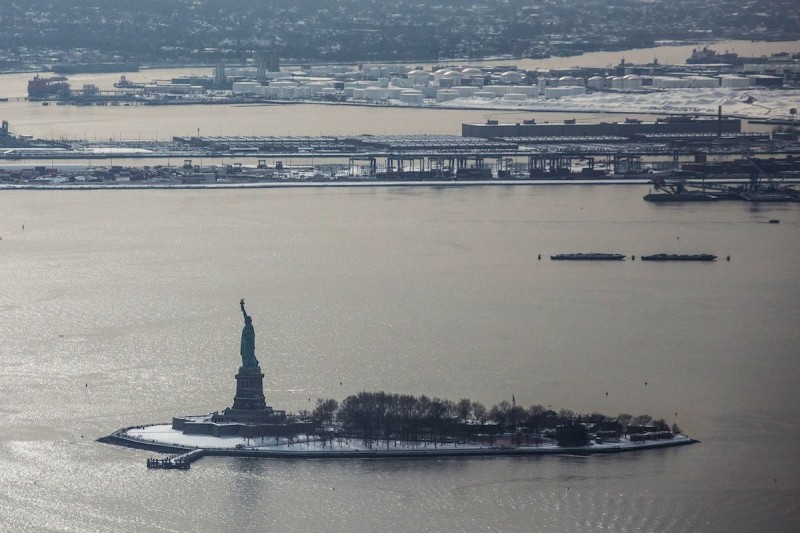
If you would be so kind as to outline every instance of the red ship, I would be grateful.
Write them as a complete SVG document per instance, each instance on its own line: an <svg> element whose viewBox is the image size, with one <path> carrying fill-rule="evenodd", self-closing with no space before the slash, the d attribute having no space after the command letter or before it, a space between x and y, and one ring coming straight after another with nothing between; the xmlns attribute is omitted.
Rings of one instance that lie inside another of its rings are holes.
<svg viewBox="0 0 800 533"><path fill-rule="evenodd" d="M67 82L67 78L62 76L57 76L44 78L37 75L32 79L28 81L28 99L41 99L56 95L62 91L68 91L70 86Z"/></svg>

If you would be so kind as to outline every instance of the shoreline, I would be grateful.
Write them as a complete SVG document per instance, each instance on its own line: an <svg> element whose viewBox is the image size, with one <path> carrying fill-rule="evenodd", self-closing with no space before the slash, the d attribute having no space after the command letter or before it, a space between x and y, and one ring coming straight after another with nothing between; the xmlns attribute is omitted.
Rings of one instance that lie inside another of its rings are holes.
<svg viewBox="0 0 800 533"><path fill-rule="evenodd" d="M0 192L11 191L87 191L106 190L123 191L146 190L239 190L260 189L315 188L421 187L444 188L510 186L549 186L594 185L606 186L621 185L647 185L652 183L652 178L638 178L602 179L566 179L554 180L550 179L536 180L527 179L509 180L413 181L381 181L375 180L353 181L304 181L241 183L187 183L161 184L157 183L132 185L122 184L0 184ZM705 183L746 183L750 180L737 178L703 179ZM800 183L800 178L787 178L781 181L787 184Z"/></svg>
<svg viewBox="0 0 800 533"><path fill-rule="evenodd" d="M292 182L230 183L198 184L138 184L134 185L120 184L95 184L91 185L59 184L0 184L0 191L33 190L85 191L90 190L215 190L240 189L316 188L379 187L450 187L546 185L645 185L651 182L651 179L637 178L630 179L596 180L497 180L453 181L370 181Z"/></svg>
<svg viewBox="0 0 800 533"><path fill-rule="evenodd" d="M271 458L295 459L392 458L406 459L411 458L524 456L545 455L576 455L581 456L604 455L683 446L702 442L683 435L676 435L672 440L653 440L634 443L626 441L577 447L560 447L552 445L511 447L470 445L466 444L461 447L419 448L382 448L326 449L319 450L303 449L292 449L290 445L286 445L239 448L204 446L196 446L158 441L149 441L128 435L127 432L137 427L121 428L110 435L96 439L97 442L131 448L170 454L184 454L196 451L202 452L199 456ZM137 428L152 428L156 425L148 425ZM295 443L296 448L302 447L303 443Z"/></svg>

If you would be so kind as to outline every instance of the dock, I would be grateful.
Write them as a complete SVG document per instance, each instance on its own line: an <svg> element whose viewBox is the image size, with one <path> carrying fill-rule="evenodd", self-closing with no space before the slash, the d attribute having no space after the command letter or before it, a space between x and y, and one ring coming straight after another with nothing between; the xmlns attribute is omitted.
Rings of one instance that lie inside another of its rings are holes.
<svg viewBox="0 0 800 533"><path fill-rule="evenodd" d="M166 458L147 458L147 469L167 469L188 470L193 462L207 454L207 450L201 449L194 449L182 454L170 456Z"/></svg>

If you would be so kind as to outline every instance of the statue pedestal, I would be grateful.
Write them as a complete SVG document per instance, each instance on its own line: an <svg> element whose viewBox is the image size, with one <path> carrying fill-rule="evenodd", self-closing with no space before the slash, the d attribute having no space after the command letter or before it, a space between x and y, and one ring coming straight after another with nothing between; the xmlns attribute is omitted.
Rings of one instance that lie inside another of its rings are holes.
<svg viewBox="0 0 800 533"><path fill-rule="evenodd" d="M263 375L259 366L255 367L240 367L239 371L236 376L237 388L233 406L213 416L212 421L218 423L233 423L249 425L256 425L273 423L278 414L270 407L266 405L263 389Z"/></svg>
<svg viewBox="0 0 800 533"><path fill-rule="evenodd" d="M263 380L264 374L261 372L260 367L240 367L239 371L236 376L237 384L237 388L232 409L234 410L257 411L264 412L268 410L263 391Z"/></svg>

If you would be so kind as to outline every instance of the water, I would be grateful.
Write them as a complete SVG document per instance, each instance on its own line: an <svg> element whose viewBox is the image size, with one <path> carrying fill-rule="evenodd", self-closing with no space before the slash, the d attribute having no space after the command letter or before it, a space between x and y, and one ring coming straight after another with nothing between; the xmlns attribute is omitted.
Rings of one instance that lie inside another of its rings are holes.
<svg viewBox="0 0 800 533"><path fill-rule="evenodd" d="M0 387L5 415L0 421L0 514L8 531L54 531L406 530L790 530L800 518L800 466L795 455L800 434L798 331L800 254L797 249L800 209L795 205L750 206L742 203L660 206L641 201L646 186L620 186L316 189L188 191L0 191L0 325ZM206 413L232 404L241 322L238 300L245 296L253 320L269 405L294 411L309 407L317 397L342 397L363 390L385 390L495 403L514 395L521 405L536 403L584 411L647 413L677 423L701 445L607 457L556 457L372 461L296 461L205 458L186 473L145 470L145 452L98 444L93 439L126 425L168 421L173 415ZM634 253L709 252L732 259L709 264L579 264L538 261L536 255L580 251Z"/></svg>

